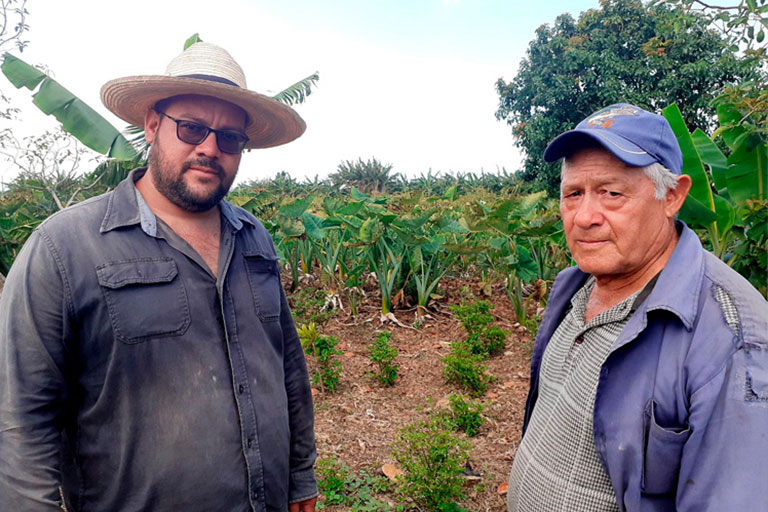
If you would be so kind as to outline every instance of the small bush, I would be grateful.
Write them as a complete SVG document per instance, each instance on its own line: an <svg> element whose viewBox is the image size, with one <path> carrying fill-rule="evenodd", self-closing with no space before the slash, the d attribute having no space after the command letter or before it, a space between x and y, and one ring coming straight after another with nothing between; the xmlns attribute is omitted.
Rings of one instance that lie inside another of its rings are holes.
<svg viewBox="0 0 768 512"><path fill-rule="evenodd" d="M349 478L349 467L345 464L339 461L334 456L329 458L318 459L316 465L318 487L323 496L325 505L338 505L342 504L346 501L347 497L345 492L346 484Z"/></svg>
<svg viewBox="0 0 768 512"><path fill-rule="evenodd" d="M458 316L469 336L471 336L482 331L487 326L493 322L493 317L489 312L493 305L485 301L481 300L468 303L463 302L459 305L454 305L449 308Z"/></svg>
<svg viewBox="0 0 768 512"><path fill-rule="evenodd" d="M398 486L398 493L411 499L420 508L429 511L461 510L454 502L465 497L462 490L463 480L461 474L469 456L468 452L470 447L468 441L458 438L453 432L449 421L439 416L434 416L428 419L403 427L397 435L393 447L393 455L402 468L405 474Z"/></svg>
<svg viewBox="0 0 768 512"><path fill-rule="evenodd" d="M477 396L483 394L486 390L491 379L486 373L486 368L482 363L483 357L472 353L471 347L466 343L461 342L459 343L453 343L451 353L441 360L445 365L443 369L443 376L447 382L455 384L467 390L473 395Z"/></svg>
<svg viewBox="0 0 768 512"><path fill-rule="evenodd" d="M386 331L377 333L375 341L369 347L371 361L375 363L378 367L378 371L373 373L374 378L383 386L393 386L397 377L398 369L397 365L393 363L398 354L397 348L390 344L391 333Z"/></svg>
<svg viewBox="0 0 768 512"><path fill-rule="evenodd" d="M465 400L463 396L452 393L449 397L449 401L451 409L451 421L455 424L457 429L464 431L470 437L475 436L478 432L485 420L481 415L484 408L483 404L469 400Z"/></svg>
<svg viewBox="0 0 768 512"><path fill-rule="evenodd" d="M392 492L392 485L385 477L373 475L364 469L354 474L348 466L333 456L329 458L318 459L316 469L318 487L322 495L322 501L316 508L321 509L331 505L338 505L357 512L392 512L392 507L374 497L373 494Z"/></svg>
<svg viewBox="0 0 768 512"><path fill-rule="evenodd" d="M473 344L472 348L473 353L486 357L488 357L499 354L503 349L505 345L508 333L502 329L496 326L490 326L469 338L474 340L474 342L467 342Z"/></svg>
<svg viewBox="0 0 768 512"><path fill-rule="evenodd" d="M338 344L338 337L323 335L317 332L316 327L314 323L299 327L298 332L302 346L306 353L315 357L317 364L312 380L314 384L319 386L322 391L333 391L337 388L341 371L341 363L334 358L341 352L334 347Z"/></svg>
<svg viewBox="0 0 768 512"><path fill-rule="evenodd" d="M299 290L291 296L291 311L297 325L313 323L319 325L325 325L334 313L330 310L326 311L322 309L326 301L326 294L325 290L308 287Z"/></svg>

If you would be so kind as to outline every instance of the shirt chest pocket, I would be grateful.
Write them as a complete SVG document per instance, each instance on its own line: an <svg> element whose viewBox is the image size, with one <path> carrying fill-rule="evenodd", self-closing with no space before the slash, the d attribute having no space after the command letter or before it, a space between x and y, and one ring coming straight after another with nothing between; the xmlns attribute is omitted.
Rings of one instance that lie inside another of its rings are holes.
<svg viewBox="0 0 768 512"><path fill-rule="evenodd" d="M105 298L115 337L126 344L139 343L154 338L182 335L188 329L191 319L186 290L179 276L175 261L169 258L148 258L108 263L96 267L97 276Z"/></svg>
<svg viewBox="0 0 768 512"><path fill-rule="evenodd" d="M281 311L281 298L280 289L281 285L277 260L265 258L261 255L244 255L245 265L257 315L262 322L278 321Z"/></svg>

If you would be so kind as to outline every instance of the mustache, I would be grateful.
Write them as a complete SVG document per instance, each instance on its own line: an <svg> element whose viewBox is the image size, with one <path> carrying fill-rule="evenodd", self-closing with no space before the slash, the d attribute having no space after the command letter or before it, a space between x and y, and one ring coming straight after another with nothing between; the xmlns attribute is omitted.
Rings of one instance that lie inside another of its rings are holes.
<svg viewBox="0 0 768 512"><path fill-rule="evenodd" d="M198 158L193 160L187 161L182 165L181 172L183 173L193 166L198 167L206 167L216 171L220 177L224 176L225 172L223 168L216 160L208 158Z"/></svg>

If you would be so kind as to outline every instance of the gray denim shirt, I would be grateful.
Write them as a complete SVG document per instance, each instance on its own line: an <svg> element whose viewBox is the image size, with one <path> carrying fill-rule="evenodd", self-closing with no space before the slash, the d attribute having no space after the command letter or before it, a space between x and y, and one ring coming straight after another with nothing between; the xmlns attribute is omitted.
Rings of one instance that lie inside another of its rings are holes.
<svg viewBox="0 0 768 512"><path fill-rule="evenodd" d="M60 484L69 511L209 511L286 510L288 504L317 495L313 466L316 457L311 394L304 356L279 278L279 267L271 238L262 225L248 213L223 201L220 264L218 280L184 240L161 227L136 190L134 182L144 171L139 168L110 193L88 200L52 216L36 229L13 264L0 300L0 511L58 510Z"/></svg>

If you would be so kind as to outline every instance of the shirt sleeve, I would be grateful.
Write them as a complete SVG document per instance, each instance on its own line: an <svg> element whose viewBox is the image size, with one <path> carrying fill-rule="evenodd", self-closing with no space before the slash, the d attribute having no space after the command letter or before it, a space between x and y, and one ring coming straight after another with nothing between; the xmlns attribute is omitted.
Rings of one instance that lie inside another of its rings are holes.
<svg viewBox="0 0 768 512"><path fill-rule="evenodd" d="M316 457L316 450L314 434L314 416L311 392L304 353L293 321L285 294L281 286L281 322L284 339L284 363L285 383L288 400L289 421L291 434L290 463L289 502L294 503L306 500L318 495L318 489L313 468Z"/></svg>
<svg viewBox="0 0 768 512"><path fill-rule="evenodd" d="M66 326L68 317L65 281L44 231L39 228L30 237L11 268L0 299L0 454L0 510L27 511L60 510L60 430L62 405L66 399L67 389L64 371L67 358L64 341L68 334Z"/></svg>
<svg viewBox="0 0 768 512"><path fill-rule="evenodd" d="M732 510L756 510L768 503L768 487L766 483L765 462L768 458L768 342L761 344L744 344L735 352L721 371L691 396L690 436L684 446L677 495L677 510L683 512L698 512Z"/></svg>

